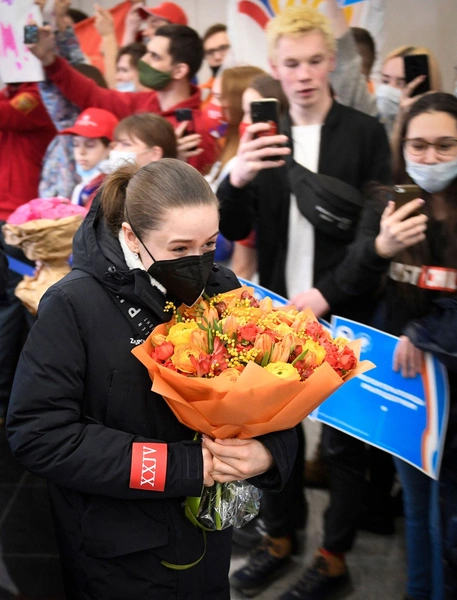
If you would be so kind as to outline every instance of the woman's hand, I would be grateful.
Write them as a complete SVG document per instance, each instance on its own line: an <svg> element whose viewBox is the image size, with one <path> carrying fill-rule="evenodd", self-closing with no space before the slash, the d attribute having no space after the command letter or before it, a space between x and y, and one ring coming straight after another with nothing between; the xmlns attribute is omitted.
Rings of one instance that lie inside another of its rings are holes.
<svg viewBox="0 0 457 600"><path fill-rule="evenodd" d="M410 216L412 214L423 206L425 200L419 199L414 199L395 211L395 203L390 200L382 215L380 225L380 232L375 240L375 249L377 254L383 258L390 259L403 250L424 240L428 219L426 215Z"/></svg>
<svg viewBox="0 0 457 600"><path fill-rule="evenodd" d="M400 113L405 114L410 108L423 94L412 96L415 89L426 79L426 75L420 75L407 84L405 86L402 91L400 102Z"/></svg>
<svg viewBox="0 0 457 600"><path fill-rule="evenodd" d="M232 438L221 440L219 439L213 440L204 434L202 438L203 444L203 448L208 450L213 455L213 470L211 474L214 480L221 483L242 480L260 475L273 467L274 463L271 453L262 443L255 439L243 440Z"/></svg>
<svg viewBox="0 0 457 600"><path fill-rule="evenodd" d="M414 378L416 375L421 373L423 365L423 352L415 347L411 342L408 337L403 335L400 338L395 349L393 359L393 370L396 372L401 371L402 376L405 378Z"/></svg>
<svg viewBox="0 0 457 600"><path fill-rule="evenodd" d="M213 463L213 457L210 451L203 445L202 449L203 459L204 480L203 482L205 487L210 487L214 484L214 480L211 474L214 468Z"/></svg>

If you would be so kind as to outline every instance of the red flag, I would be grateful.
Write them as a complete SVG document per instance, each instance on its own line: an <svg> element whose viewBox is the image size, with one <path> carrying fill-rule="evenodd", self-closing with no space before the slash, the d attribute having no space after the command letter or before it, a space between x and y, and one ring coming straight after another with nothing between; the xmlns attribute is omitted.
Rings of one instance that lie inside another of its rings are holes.
<svg viewBox="0 0 457 600"><path fill-rule="evenodd" d="M100 49L101 41L101 37L95 26L95 17L90 17L76 24L74 27L75 32L81 46L82 51L89 59L92 65L98 68L103 74L104 70L104 63L103 56ZM130 0L127 0L109 9L114 19L115 32L118 44L121 46L124 33L125 18L130 9L132 4Z"/></svg>

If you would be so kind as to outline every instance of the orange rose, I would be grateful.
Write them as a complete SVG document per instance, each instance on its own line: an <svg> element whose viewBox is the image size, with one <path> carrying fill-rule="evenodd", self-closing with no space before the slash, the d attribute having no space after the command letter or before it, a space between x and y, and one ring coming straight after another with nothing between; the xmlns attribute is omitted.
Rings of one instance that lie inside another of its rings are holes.
<svg viewBox="0 0 457 600"><path fill-rule="evenodd" d="M236 368L227 368L218 375L218 378L228 378L232 381L236 381L242 373Z"/></svg>
<svg viewBox="0 0 457 600"><path fill-rule="evenodd" d="M197 361L202 354L201 350L197 346L187 345L179 345L175 347L174 353L171 357L171 360L174 366L181 372L195 375L197 371L194 365L191 360L192 355Z"/></svg>

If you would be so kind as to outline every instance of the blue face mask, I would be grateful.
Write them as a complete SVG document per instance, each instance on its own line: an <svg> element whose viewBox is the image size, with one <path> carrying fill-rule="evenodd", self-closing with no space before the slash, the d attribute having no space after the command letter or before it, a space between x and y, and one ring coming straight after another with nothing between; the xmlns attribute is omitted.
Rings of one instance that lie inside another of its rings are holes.
<svg viewBox="0 0 457 600"><path fill-rule="evenodd" d="M84 170L80 165L76 163L76 172L81 178L83 183L86 183L90 181L99 175L101 172L97 165L91 169L89 170Z"/></svg>
<svg viewBox="0 0 457 600"><path fill-rule="evenodd" d="M116 90L122 92L136 92L135 82L133 81L121 81L116 83Z"/></svg>
<svg viewBox="0 0 457 600"><path fill-rule="evenodd" d="M432 164L425 164L413 162L405 157L406 171L408 174L419 187L430 193L434 193L439 192L447 188L457 176L457 158L451 161Z"/></svg>

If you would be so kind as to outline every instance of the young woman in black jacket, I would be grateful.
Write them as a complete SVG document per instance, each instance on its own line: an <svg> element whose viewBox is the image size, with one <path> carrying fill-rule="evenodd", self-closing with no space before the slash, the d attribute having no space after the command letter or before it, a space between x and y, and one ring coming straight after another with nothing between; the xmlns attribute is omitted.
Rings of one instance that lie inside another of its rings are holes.
<svg viewBox="0 0 457 600"><path fill-rule="evenodd" d="M393 359L393 368L405 377L414 377L421 372L423 361L422 350L432 351L448 368L450 399L450 411L439 481L435 481L404 461L395 459L404 492L408 559L408 600L432 600L453 599L457 597L457 363L457 157L457 97L443 93L432 93L424 96L414 103L405 118L395 160L395 180L397 184L416 184L421 188L420 197L397 209L391 201L383 211L383 204L373 200L364 213L358 237L346 258L346 268L352 267L350 277L360 282L358 271L364 271L366 285L371 285L386 272L385 286L376 324L378 328L400 337Z"/></svg>
<svg viewBox="0 0 457 600"><path fill-rule="evenodd" d="M281 489L287 478L295 456L296 440L294 431L277 432L245 443L235 439L224 443L192 441L195 433L180 424L162 397L152 393L148 372L131 353L132 348L143 341L155 325L170 320L164 309L167 301L192 305L205 290L210 296L240 286L233 273L212 263L218 227L218 202L207 183L194 168L171 158L140 168L128 164L109 176L74 240L74 271L49 290L41 302L37 321L28 338L19 363L7 419L7 433L14 457L29 470L47 479L68 600L182 600L225 600L229 598L228 574L232 531L210 532L205 537L184 515L185 496L199 496L204 485L242 479L269 490ZM203 560L188 570L171 570L162 561L179 565L194 563L205 552ZM144 456L155 455L155 475L148 468Z"/></svg>

